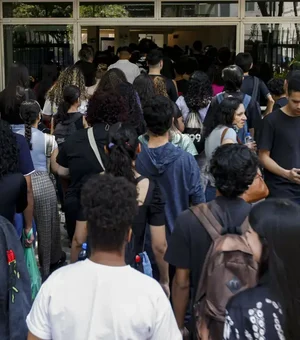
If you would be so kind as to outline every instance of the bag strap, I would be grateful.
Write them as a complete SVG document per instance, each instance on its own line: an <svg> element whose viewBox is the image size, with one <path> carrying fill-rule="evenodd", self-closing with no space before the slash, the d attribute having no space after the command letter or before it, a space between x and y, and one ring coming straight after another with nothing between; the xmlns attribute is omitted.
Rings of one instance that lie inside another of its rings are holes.
<svg viewBox="0 0 300 340"><path fill-rule="evenodd" d="M217 100L220 105L224 99L224 92L217 94Z"/></svg>
<svg viewBox="0 0 300 340"><path fill-rule="evenodd" d="M221 136L220 145L222 145L222 143L226 134L229 129L228 127L224 129Z"/></svg>
<svg viewBox="0 0 300 340"><path fill-rule="evenodd" d="M251 96L253 100L257 101L259 86L260 82L258 78L254 76L253 79L254 77L253 89L252 96Z"/></svg>
<svg viewBox="0 0 300 340"><path fill-rule="evenodd" d="M51 156L54 144L55 138L53 135L50 135L45 133L45 146L46 164L48 173L52 172L51 171Z"/></svg>
<svg viewBox="0 0 300 340"><path fill-rule="evenodd" d="M89 128L88 128L87 132L88 138L89 143L99 163L104 171L105 171L105 167L103 163L102 159L97 146L93 131L93 127Z"/></svg>
<svg viewBox="0 0 300 340"><path fill-rule="evenodd" d="M243 101L243 105L244 105L246 112L251 101L252 97L246 94L245 95Z"/></svg>
<svg viewBox="0 0 300 340"><path fill-rule="evenodd" d="M210 209L207 204L204 203L199 205L190 208L190 209L209 234L213 241L220 237L223 228L212 213Z"/></svg>

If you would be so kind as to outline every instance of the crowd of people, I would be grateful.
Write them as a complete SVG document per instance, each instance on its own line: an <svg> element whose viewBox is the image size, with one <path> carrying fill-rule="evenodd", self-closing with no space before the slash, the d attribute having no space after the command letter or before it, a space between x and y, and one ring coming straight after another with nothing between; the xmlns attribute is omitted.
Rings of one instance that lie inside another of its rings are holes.
<svg viewBox="0 0 300 340"><path fill-rule="evenodd" d="M85 44L79 53L79 61L59 73L55 64L43 66L43 79L32 89L29 85L29 71L23 63L13 63L6 88L0 93L0 262L2 273L0 283L0 338L4 340L84 340L166 339L229 340L295 340L300 338L297 256L300 246L300 229L297 225L300 214L300 143L297 136L300 130L300 70L291 70L284 79L270 79L267 84L251 74L253 59L249 53L241 53L234 57L228 48L216 49L210 46L203 50L200 40L186 53L177 47L160 49L151 40L143 39L140 44L120 47L115 55L110 52L94 53L93 48ZM35 250L42 285L37 295L33 294L32 264L28 264L26 254L28 249ZM61 244L61 218L63 213L71 250L71 259L67 258ZM262 111L260 104L262 97L266 102L266 109Z"/></svg>

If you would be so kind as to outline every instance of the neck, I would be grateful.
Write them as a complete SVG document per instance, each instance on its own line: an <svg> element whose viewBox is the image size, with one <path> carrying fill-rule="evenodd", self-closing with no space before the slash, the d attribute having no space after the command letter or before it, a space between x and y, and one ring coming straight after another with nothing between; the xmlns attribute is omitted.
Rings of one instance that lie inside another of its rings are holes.
<svg viewBox="0 0 300 340"><path fill-rule="evenodd" d="M280 109L288 116L293 117L300 117L299 114L296 114L291 111L288 105L285 106Z"/></svg>
<svg viewBox="0 0 300 340"><path fill-rule="evenodd" d="M39 120L35 120L37 121L33 124L32 125L33 128L38 128Z"/></svg>
<svg viewBox="0 0 300 340"><path fill-rule="evenodd" d="M97 250L93 251L90 257L90 260L95 263L113 267L117 267L124 266L126 265L125 260L125 248L124 248L118 252L116 251L108 252L110 251L103 251Z"/></svg>
<svg viewBox="0 0 300 340"><path fill-rule="evenodd" d="M152 67L154 68L150 68L149 71L149 75L158 75L162 74L159 72L161 71L160 67Z"/></svg>
<svg viewBox="0 0 300 340"><path fill-rule="evenodd" d="M78 112L78 105L76 104L77 105L73 105L69 108L68 113L77 112Z"/></svg>
<svg viewBox="0 0 300 340"><path fill-rule="evenodd" d="M130 60L126 57L119 57L119 60L128 60L126 61Z"/></svg>
<svg viewBox="0 0 300 340"><path fill-rule="evenodd" d="M244 76L248 76L249 74L249 72L246 72L245 71Z"/></svg>
<svg viewBox="0 0 300 340"><path fill-rule="evenodd" d="M168 132L162 136L156 136L150 133L149 134L149 138L148 147L151 148L156 148L164 145L168 143L169 141L169 132Z"/></svg>

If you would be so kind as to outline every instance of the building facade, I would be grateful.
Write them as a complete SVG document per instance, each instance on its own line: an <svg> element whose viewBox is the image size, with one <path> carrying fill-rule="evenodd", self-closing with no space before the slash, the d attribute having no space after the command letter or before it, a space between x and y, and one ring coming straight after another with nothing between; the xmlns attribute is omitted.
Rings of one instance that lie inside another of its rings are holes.
<svg viewBox="0 0 300 340"><path fill-rule="evenodd" d="M250 51L257 63L266 65L270 68L280 68L289 63L300 51L300 2L295 1L209 0L198 1L166 0L117 0L109 1L66 0L62 1L36 0L18 1L0 0L0 90L4 87L7 79L10 65L16 61L23 61L28 67L33 78L40 78L41 65L53 58L62 68L74 62L82 43L89 43L97 50L105 49L109 46L120 46L131 42L138 43L139 39L146 37L153 39L159 45L178 45L183 48L196 40L201 40L203 44L217 47L228 46L233 52Z"/></svg>

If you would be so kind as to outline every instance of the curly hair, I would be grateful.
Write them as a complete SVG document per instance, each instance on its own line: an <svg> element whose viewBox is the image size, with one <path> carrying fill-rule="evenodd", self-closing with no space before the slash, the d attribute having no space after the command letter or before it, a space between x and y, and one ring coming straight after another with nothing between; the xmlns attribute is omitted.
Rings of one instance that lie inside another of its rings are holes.
<svg viewBox="0 0 300 340"><path fill-rule="evenodd" d="M75 65L69 67L62 72L59 77L57 81L52 88L48 91L46 99L49 99L51 105L55 104L57 107L63 100L63 91L66 86L74 85L78 87L80 91L82 100L86 100L86 95L85 80L84 76L81 70Z"/></svg>
<svg viewBox="0 0 300 340"><path fill-rule="evenodd" d="M194 72L189 81L188 89L186 94L184 98L187 105L190 111L197 112L201 109L207 107L210 102L212 98L213 94L212 86L207 75L201 71Z"/></svg>
<svg viewBox="0 0 300 340"><path fill-rule="evenodd" d="M153 80L155 90L155 94L158 95L160 95L169 98L167 91L166 84L166 82L164 78L160 76L156 76Z"/></svg>
<svg viewBox="0 0 300 340"><path fill-rule="evenodd" d="M15 173L19 170L19 166L18 149L17 142L15 136L12 131L10 125L6 121L0 120L0 153L1 157L0 158L0 179L7 174Z"/></svg>
<svg viewBox="0 0 300 340"><path fill-rule="evenodd" d="M149 75L145 73L141 73L133 82L133 86L136 92L138 93L140 100L142 108L143 108L147 101L154 97L156 95L155 90L154 83L152 79Z"/></svg>
<svg viewBox="0 0 300 340"><path fill-rule="evenodd" d="M32 126L37 120L41 111L41 110L40 106L38 102L34 100L30 100L23 102L20 107L20 115L23 121L24 121L25 129L25 137L28 143L30 150L32 150L32 145L31 140L32 134L31 130Z"/></svg>
<svg viewBox="0 0 300 340"><path fill-rule="evenodd" d="M95 92L96 93L106 91L114 91L118 85L122 83L127 82L127 80L126 76L123 71L117 68L114 68L109 70L103 75Z"/></svg>
<svg viewBox="0 0 300 340"><path fill-rule="evenodd" d="M285 90L284 85L285 80L282 78L272 78L267 84L267 86L271 94L272 95L277 96L281 96L285 94Z"/></svg>
<svg viewBox="0 0 300 340"><path fill-rule="evenodd" d="M112 92L98 92L93 95L89 101L86 118L88 124L92 126L98 123L104 123L110 125L116 124L118 122L124 122L128 121L128 113L126 104L122 96L116 92Z"/></svg>
<svg viewBox="0 0 300 340"><path fill-rule="evenodd" d="M88 180L82 189L81 200L84 211L87 217L88 231L88 238L92 251L98 250L105 251L120 251L125 243L129 230L138 211L137 192L136 186L123 177L115 177L111 175L105 174L100 176L98 175L94 176Z"/></svg>
<svg viewBox="0 0 300 340"><path fill-rule="evenodd" d="M226 144L217 148L212 157L209 170L214 179L217 190L224 196L230 198L236 198L244 193L252 183L257 173L258 165L258 160L257 155L246 146L238 144Z"/></svg>

